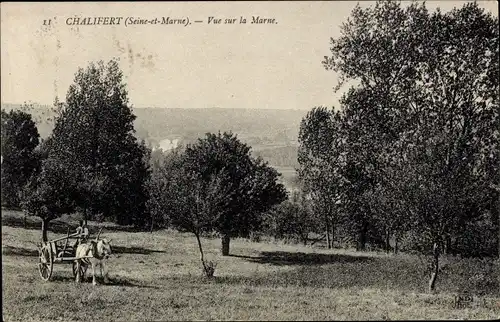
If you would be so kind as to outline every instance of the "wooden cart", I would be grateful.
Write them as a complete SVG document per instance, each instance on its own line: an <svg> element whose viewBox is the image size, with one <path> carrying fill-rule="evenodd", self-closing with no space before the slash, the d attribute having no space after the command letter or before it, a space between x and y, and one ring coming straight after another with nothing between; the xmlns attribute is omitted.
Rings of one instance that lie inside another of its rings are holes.
<svg viewBox="0 0 500 322"><path fill-rule="evenodd" d="M55 263L63 263L67 264L72 263L73 276L76 278L77 274L77 270L76 260L81 258L76 258L76 246L75 248L72 242L70 245L70 240L74 240L83 236L83 234L77 232L77 233L70 234L68 229L67 236L59 238L46 242L42 242L39 246L38 250L39 252L38 267L41 278L45 281L49 281L51 279L53 271L53 267ZM80 272L81 276L85 276L86 269L86 265L80 265ZM82 257L83 258L87 258L92 256Z"/></svg>

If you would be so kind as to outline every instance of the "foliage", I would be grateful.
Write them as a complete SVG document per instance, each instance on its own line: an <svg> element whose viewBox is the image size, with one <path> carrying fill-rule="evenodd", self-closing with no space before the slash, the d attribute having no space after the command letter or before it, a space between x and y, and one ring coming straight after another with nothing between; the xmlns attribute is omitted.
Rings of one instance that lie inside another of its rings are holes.
<svg viewBox="0 0 500 322"><path fill-rule="evenodd" d="M339 114L341 153L332 147L330 131L335 122L313 123L310 116L303 121L306 131L319 138L319 143L310 143L302 135L303 152L299 158L302 168L302 177L313 181L317 186L326 175L339 174L342 179L327 177L327 182L340 190L342 198L340 204L346 215L343 224L358 230L360 246L367 240L366 235L369 231L385 235L387 249L390 234L416 236L414 248L424 253L433 255L433 275L430 282L430 289L434 288L441 252L451 250L465 255L484 253L474 248L483 246L470 236L472 228L486 225L498 231L498 194L499 120L498 91L499 68L498 20L473 3L446 13L439 11L430 14L423 3L415 3L405 6L398 2L377 2L374 7L364 8L357 6L341 28L341 37L331 40L331 55L322 61L326 69L337 72L340 80L337 90L349 83L350 88L341 99L342 110ZM322 153L334 157L340 155L340 163L323 162L319 167L312 161L325 160ZM314 150L321 151L314 158L308 157ZM326 164L335 165L333 172ZM315 179L312 173L321 173Z"/></svg>
<svg viewBox="0 0 500 322"><path fill-rule="evenodd" d="M171 226L170 218L172 217L171 212L175 211L169 202L171 193L174 192L169 188L173 187L169 183L172 181L174 173L177 169L175 167L175 162L179 158L179 154L177 150L165 154L162 150L154 150L151 154L150 160L151 176L147 183L147 189L149 193L149 198L147 202L148 209L151 216L151 232L155 228L165 228Z"/></svg>
<svg viewBox="0 0 500 322"><path fill-rule="evenodd" d="M74 83L69 88L64 106L59 108L59 114L51 137L50 152L51 157L73 166L78 173L79 181L76 202L77 206L92 216L100 215L119 224L133 224L137 226L145 226L149 220L146 210L147 193L145 183L149 177L148 160L149 152L144 143L139 143L134 135L133 122L135 118L128 104L127 93L117 61L113 60L105 64L101 61L96 64L92 63L85 69L79 69L75 76Z"/></svg>
<svg viewBox="0 0 500 322"><path fill-rule="evenodd" d="M19 207L20 203L19 194L30 177L37 167L39 162L35 149L39 143L39 134L35 123L32 119L31 115L19 110L12 110L8 113L3 110L1 112L1 154L2 158L1 173L1 196L2 204L11 207Z"/></svg>
<svg viewBox="0 0 500 322"><path fill-rule="evenodd" d="M328 249L333 246L336 227L340 220L340 202L343 196L344 178L341 173L345 160L343 149L343 136L341 132L341 117L340 113L322 107L318 107L311 110L301 122L299 138L298 160L299 164L298 175L304 191L311 199L314 210L323 218L322 223L323 228L326 233Z"/></svg>
<svg viewBox="0 0 500 322"><path fill-rule="evenodd" d="M255 159L250 155L250 147L239 141L235 135L226 132L215 134L208 133L204 139L199 139L197 143L186 147L185 156L185 170L196 175L206 188L211 181L216 180L223 189L223 193L227 198L227 202L224 207L212 208L212 214L215 219L213 228L222 235L223 245L223 255L228 255L229 249L229 238L233 236L248 236L251 230L257 230L261 222L260 215L286 198L286 192L282 184L277 183L279 173L269 166L259 158Z"/></svg>
<svg viewBox="0 0 500 322"><path fill-rule="evenodd" d="M310 201L305 198L305 196L297 191L293 192L290 200L287 200L274 207L266 213L263 225L265 233L272 236L277 239L292 239L296 241L301 241L305 246L309 240L310 233L318 233L318 224L322 222L320 218L316 218L310 205Z"/></svg>
<svg viewBox="0 0 500 322"><path fill-rule="evenodd" d="M64 164L55 159L47 158L42 161L40 171L33 174L26 185L25 185L21 194L21 207L28 215L37 216L41 218L43 222L42 229L42 240L47 241L47 225L49 221L58 217L63 214L72 212L75 206L73 192L75 191L76 179L74 171L68 164Z"/></svg>
<svg viewBox="0 0 500 322"><path fill-rule="evenodd" d="M204 139L199 139L197 143L186 147L182 152L175 151L156 161L150 183L151 199L149 204L155 219L163 215L163 221L183 230L192 232L196 235L217 230L222 235L224 254L229 250L229 238L235 236L247 236L252 231L260 228L262 214L286 198L286 192L282 184L277 183L279 173L260 159L251 157L250 147L242 143L231 133L207 134Z"/></svg>

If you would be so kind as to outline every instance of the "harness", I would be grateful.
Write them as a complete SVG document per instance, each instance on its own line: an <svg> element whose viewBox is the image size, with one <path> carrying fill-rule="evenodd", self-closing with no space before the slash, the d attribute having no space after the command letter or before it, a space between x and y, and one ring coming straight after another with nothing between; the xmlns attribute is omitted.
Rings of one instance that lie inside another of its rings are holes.
<svg viewBox="0 0 500 322"><path fill-rule="evenodd" d="M85 254L85 256L91 256L99 260L102 260L104 257L100 255L99 254L97 250L97 242L92 240L87 243L90 243L90 247L87 248ZM90 263L90 258L82 258L81 261L88 265L92 263Z"/></svg>

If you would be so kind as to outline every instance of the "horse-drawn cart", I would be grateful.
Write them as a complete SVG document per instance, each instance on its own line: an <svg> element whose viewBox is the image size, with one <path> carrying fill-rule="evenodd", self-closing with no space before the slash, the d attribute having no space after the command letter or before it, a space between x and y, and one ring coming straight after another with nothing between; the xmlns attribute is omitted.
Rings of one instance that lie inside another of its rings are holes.
<svg viewBox="0 0 500 322"><path fill-rule="evenodd" d="M81 257L75 257L78 241L74 244L70 246L70 240L74 239L78 240L84 236L83 234L78 232L76 233L70 234L68 229L67 236L58 238L47 242L41 242L38 249L39 253L38 267L41 278L45 281L49 281L51 278L53 270L53 265L57 263L63 263L67 264L72 263L73 275L76 279L77 273L77 266L76 260L78 259L91 257L93 256ZM87 267L81 264L80 269L81 276L84 276ZM99 236L101 231L100 230L98 236ZM65 244L62 244L63 240Z"/></svg>

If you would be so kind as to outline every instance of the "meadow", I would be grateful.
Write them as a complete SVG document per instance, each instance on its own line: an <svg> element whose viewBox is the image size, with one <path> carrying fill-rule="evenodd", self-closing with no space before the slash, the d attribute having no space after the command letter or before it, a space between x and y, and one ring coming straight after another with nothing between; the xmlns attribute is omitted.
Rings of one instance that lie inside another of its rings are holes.
<svg viewBox="0 0 500 322"><path fill-rule="evenodd" d="M69 264L55 264L52 282L43 282L38 274L36 242L40 239L39 221L31 217L24 223L20 214L12 211L2 211L2 305L3 321L80 321L225 320L378 320L403 319L500 319L500 272L498 260L443 258L443 267L439 277L435 294L428 294L426 290L428 277L425 262L419 256L404 254L395 255L373 252L356 252L352 250L331 250L286 244L279 241L254 242L244 239L234 239L231 243L231 256L220 256L220 239L203 238L202 242L208 259L217 262L215 277L210 280L203 277L196 240L191 234L168 230L150 232L135 232L131 229L107 224L90 223L90 231L95 234L101 226L105 227L101 236L112 239L114 253L109 262L110 284L93 286L89 277L83 284L75 284ZM52 223L49 240L64 235L66 222L76 224L70 217ZM475 300L466 308L454 308L456 293L465 291L472 295Z"/></svg>

